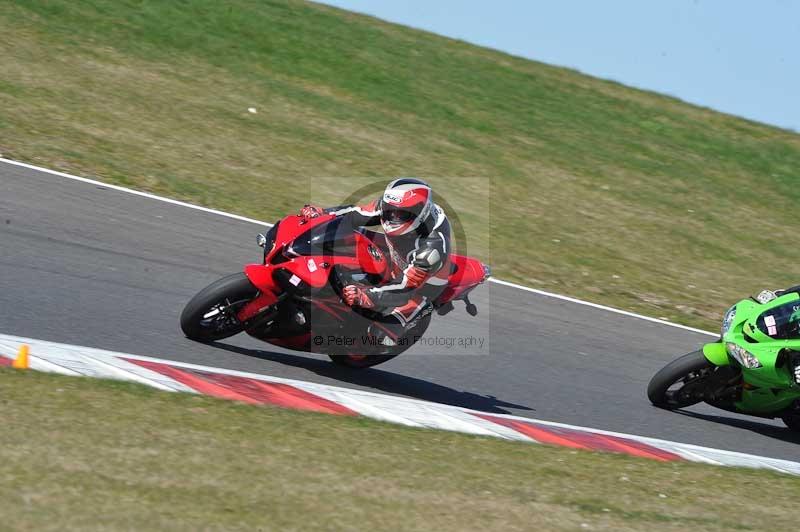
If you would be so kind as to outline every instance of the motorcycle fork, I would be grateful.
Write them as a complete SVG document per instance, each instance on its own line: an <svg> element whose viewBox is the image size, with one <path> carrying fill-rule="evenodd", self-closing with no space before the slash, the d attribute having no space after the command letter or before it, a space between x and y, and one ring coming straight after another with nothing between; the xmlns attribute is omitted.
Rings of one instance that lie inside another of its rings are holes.
<svg viewBox="0 0 800 532"><path fill-rule="evenodd" d="M742 373L740 369L729 366L718 366L714 374L710 377L706 392L704 394L704 401L709 404L718 408L734 412L736 412L735 402L741 400L744 383Z"/></svg>
<svg viewBox="0 0 800 532"><path fill-rule="evenodd" d="M265 321L265 319L276 313L277 304L284 299L286 294L282 294L277 297L270 292L261 292L257 297L247 303L238 311L236 316L239 321L249 327L253 326L256 320L260 323Z"/></svg>

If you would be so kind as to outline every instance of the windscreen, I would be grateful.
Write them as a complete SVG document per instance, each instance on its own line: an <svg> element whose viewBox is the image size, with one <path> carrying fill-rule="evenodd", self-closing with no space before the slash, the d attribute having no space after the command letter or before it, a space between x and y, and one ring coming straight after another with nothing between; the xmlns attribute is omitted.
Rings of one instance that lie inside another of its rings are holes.
<svg viewBox="0 0 800 532"><path fill-rule="evenodd" d="M770 309L759 316L756 322L758 329L769 336L776 339L796 339L800 338L800 300L796 300L789 303Z"/></svg>
<svg viewBox="0 0 800 532"><path fill-rule="evenodd" d="M329 222L314 227L297 238L291 245L291 249L299 255L339 255L356 256L355 240L352 225L342 218L335 218Z"/></svg>

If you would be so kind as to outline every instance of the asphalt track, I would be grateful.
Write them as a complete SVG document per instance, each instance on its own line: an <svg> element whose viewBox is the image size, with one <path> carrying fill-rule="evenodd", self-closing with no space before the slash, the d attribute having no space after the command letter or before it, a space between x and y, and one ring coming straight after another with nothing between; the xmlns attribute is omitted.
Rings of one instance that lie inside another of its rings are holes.
<svg viewBox="0 0 800 532"><path fill-rule="evenodd" d="M260 258L254 235L262 229L257 225L0 162L0 332L4 333L400 395L493 412L513 414L786 459L798 460L800 438L783 428L782 423L737 416L701 406L680 414L651 408L643 392L651 375L673 357L698 348L709 336L495 284L485 284L472 297L482 313L472 318L460 306L447 317L435 319L428 335L441 345L419 346L381 367L354 372L335 367L324 357L286 351L241 336L210 346L185 340L178 327L178 316L187 300L208 283ZM469 348L458 344L459 338L477 342Z"/></svg>

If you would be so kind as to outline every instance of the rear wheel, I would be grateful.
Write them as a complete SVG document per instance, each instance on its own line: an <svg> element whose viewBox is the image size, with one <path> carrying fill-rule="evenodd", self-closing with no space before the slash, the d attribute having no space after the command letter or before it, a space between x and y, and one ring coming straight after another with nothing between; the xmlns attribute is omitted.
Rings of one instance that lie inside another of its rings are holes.
<svg viewBox="0 0 800 532"><path fill-rule="evenodd" d="M223 278L213 283L194 296L185 307L180 318L181 329L188 338L198 341L207 342L223 339L234 335L242 331L244 327L236 317L236 313L248 302L258 295L258 290L250 282L244 273L238 273Z"/></svg>
<svg viewBox="0 0 800 532"><path fill-rule="evenodd" d="M382 349L383 353L375 354L357 354L335 355L328 355L335 364L354 369L363 369L387 362L411 347L414 344L410 342L405 344ZM404 338L422 337L430 322L431 316L429 314L420 319L419 323L405 332Z"/></svg>
<svg viewBox="0 0 800 532"><path fill-rule="evenodd" d="M647 392L649 400L657 407L668 409L675 409L687 407L703 401L704 393L708 378L712 375L715 366L708 361L701 351L695 351L672 361L654 375L648 386Z"/></svg>

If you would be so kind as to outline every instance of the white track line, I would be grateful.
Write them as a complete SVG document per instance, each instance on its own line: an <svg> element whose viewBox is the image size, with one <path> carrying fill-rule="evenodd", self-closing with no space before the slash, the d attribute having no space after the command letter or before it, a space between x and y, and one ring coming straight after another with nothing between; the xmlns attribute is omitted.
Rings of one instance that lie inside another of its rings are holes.
<svg viewBox="0 0 800 532"><path fill-rule="evenodd" d="M163 202L193 209L242 221L264 226L271 227L273 224L238 215L204 207L168 198L148 193L95 180L77 176L37 166L0 157L0 162L41 172L61 177L118 191Z"/></svg>
<svg viewBox="0 0 800 532"><path fill-rule="evenodd" d="M164 197L87 178L77 176L29 164L0 157L0 162L41 172L134 195L229 218L268 227L274 225L270 223L238 215ZM655 318L562 295L544 291L490 277L490 282L547 297L561 300L651 322L711 336L719 336L719 334Z"/></svg>
<svg viewBox="0 0 800 532"><path fill-rule="evenodd" d="M627 316L682 329L697 333L718 337L720 334L674 323L664 320L642 315L619 309L577 299L571 297L544 291L505 281L499 279L491 278L489 280L499 285L507 286L544 296L570 302Z"/></svg>

